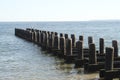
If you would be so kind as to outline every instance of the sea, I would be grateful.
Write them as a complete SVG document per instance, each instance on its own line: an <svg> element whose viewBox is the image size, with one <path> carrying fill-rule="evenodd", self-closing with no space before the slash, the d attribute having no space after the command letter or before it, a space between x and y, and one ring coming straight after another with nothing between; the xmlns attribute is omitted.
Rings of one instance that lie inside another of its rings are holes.
<svg viewBox="0 0 120 80"><path fill-rule="evenodd" d="M47 22L0 22L0 80L98 80L99 76L99 72L91 73L86 73L84 69L82 68L75 69L74 66L74 64L66 64L63 59L60 59L54 56L53 56L45 51L42 51L40 46L37 45L33 43L29 42L14 35L15 33L15 28L19 28L23 29L30 28L41 30L58 32L59 33L65 33L69 34L69 38L71 34L75 34L76 36L76 42L81 34L82 35L84 36L84 47L87 48L88 46L88 36L92 36L97 49L99 50L99 38L104 38L105 42L105 47L111 47L112 45L112 40L116 40L118 41L118 45L120 48L120 43L119 45L120 39L120 22L119 20L113 21L105 20L107 21L75 21Z"/></svg>

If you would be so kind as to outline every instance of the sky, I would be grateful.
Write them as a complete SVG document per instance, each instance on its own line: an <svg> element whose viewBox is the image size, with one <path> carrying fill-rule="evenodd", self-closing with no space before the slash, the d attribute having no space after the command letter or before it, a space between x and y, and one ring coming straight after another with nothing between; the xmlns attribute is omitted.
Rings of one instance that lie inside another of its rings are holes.
<svg viewBox="0 0 120 80"><path fill-rule="evenodd" d="M120 0L0 0L0 21L80 21L97 20L120 20Z"/></svg>

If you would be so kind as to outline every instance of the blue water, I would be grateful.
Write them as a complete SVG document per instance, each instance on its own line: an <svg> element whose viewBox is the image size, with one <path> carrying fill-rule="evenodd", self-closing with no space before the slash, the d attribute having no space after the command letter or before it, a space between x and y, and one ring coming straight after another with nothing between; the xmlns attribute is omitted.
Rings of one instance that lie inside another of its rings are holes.
<svg viewBox="0 0 120 80"><path fill-rule="evenodd" d="M91 80L89 79L94 80L99 77L98 74L99 73L89 74L84 74L83 70L82 68L78 69L74 69L74 64L65 64L64 61L50 55L51 54L46 54L46 52L45 51L41 51L41 48L38 46L34 44L14 36L14 29L16 28L20 28L24 29L30 27L28 28L32 28L39 29L49 31L55 31L59 33L68 33L70 38L70 34L75 34L77 40L79 35L83 35L84 37L84 47L88 47L87 42L88 35L89 36L93 36L97 49L98 49L98 42L101 37L105 39L105 47L113 45L111 44L112 40L117 40L119 44L120 38L120 21L85 21L81 22L0 22L0 80ZM120 48L120 43L119 46Z"/></svg>

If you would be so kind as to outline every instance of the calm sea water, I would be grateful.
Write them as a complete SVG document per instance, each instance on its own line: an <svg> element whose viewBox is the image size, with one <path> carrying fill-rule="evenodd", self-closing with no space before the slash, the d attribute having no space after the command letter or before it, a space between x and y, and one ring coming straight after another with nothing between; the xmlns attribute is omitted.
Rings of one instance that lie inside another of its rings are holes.
<svg viewBox="0 0 120 80"><path fill-rule="evenodd" d="M84 37L85 42L84 47L87 47L87 37L89 36L93 36L94 40L95 44L96 42L96 46L98 49L98 42L101 37L105 39L105 46L111 46L112 44L111 45L112 40L118 40L119 43L120 39L120 21L87 21L85 22L0 22L0 80L98 80L95 78L99 78L98 73L89 74L85 74L84 71L85 70L81 68L79 69L74 69L74 64L65 64L64 61L57 58L48 54L47 55L45 51L41 51L41 48L38 46L34 44L14 36L14 29L17 28L22 28L24 29L30 27L28 28L32 28L39 29L49 31L55 31L59 33L62 33L75 34L77 39L79 35L83 35Z"/></svg>

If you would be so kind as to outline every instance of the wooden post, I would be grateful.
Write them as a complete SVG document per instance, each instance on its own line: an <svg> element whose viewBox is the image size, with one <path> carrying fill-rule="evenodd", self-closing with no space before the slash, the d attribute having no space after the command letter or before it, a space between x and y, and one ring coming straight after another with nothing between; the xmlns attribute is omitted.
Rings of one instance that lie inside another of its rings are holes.
<svg viewBox="0 0 120 80"><path fill-rule="evenodd" d="M36 34L37 36L37 45L39 42L39 30L38 29Z"/></svg>
<svg viewBox="0 0 120 80"><path fill-rule="evenodd" d="M68 39L68 34L64 34L65 38L65 41L66 45L65 43L66 47L66 56L69 54L68 49L69 48L67 48L69 44L68 43L69 39L68 41L69 37Z"/></svg>
<svg viewBox="0 0 120 80"><path fill-rule="evenodd" d="M106 47L106 51L105 60L106 58L105 63L105 69L100 70L100 74L99 72L100 77L101 78L105 80L113 80L115 78L120 78L119 74L120 76L120 70L119 69L117 70L118 69L113 69L114 65L115 65L114 62L114 47ZM116 40L115 43L116 45ZM113 42L113 44L114 44L114 43ZM118 65L119 65L119 64L118 63ZM102 79L100 79L100 80L101 80Z"/></svg>
<svg viewBox="0 0 120 80"><path fill-rule="evenodd" d="M55 33L53 32L51 32L51 45L52 43L51 48L54 48L54 39Z"/></svg>
<svg viewBox="0 0 120 80"><path fill-rule="evenodd" d="M58 50L59 48L59 37L56 35L55 34L54 41L54 49Z"/></svg>
<svg viewBox="0 0 120 80"><path fill-rule="evenodd" d="M63 35L64 34L60 33L60 37L63 37Z"/></svg>
<svg viewBox="0 0 120 80"><path fill-rule="evenodd" d="M34 43L35 39L35 31L33 29L32 34L32 40Z"/></svg>
<svg viewBox="0 0 120 80"><path fill-rule="evenodd" d="M35 39L34 41L36 44L37 40L37 30L35 28L34 36L35 34Z"/></svg>
<svg viewBox="0 0 120 80"><path fill-rule="evenodd" d="M112 47L106 47L106 51L105 62L105 70L112 70L113 68L114 57L114 53L112 52L114 52L114 48Z"/></svg>
<svg viewBox="0 0 120 80"><path fill-rule="evenodd" d="M44 34L42 30L41 35L41 47L43 44L43 39L44 41L43 37L44 39Z"/></svg>
<svg viewBox="0 0 120 80"><path fill-rule="evenodd" d="M64 37L60 37L60 49L62 53L63 56L66 55L66 47L65 38Z"/></svg>
<svg viewBox="0 0 120 80"><path fill-rule="evenodd" d="M114 49L114 57L118 57L118 44L117 40L113 40L112 42L112 46Z"/></svg>
<svg viewBox="0 0 120 80"><path fill-rule="evenodd" d="M50 38L50 32L48 30L47 35L48 36L47 39L48 39L47 42L47 47L49 50L50 44L49 45Z"/></svg>
<svg viewBox="0 0 120 80"><path fill-rule="evenodd" d="M46 49L48 45L48 33L47 32L43 33L45 34L45 38L44 43Z"/></svg>
<svg viewBox="0 0 120 80"><path fill-rule="evenodd" d="M51 34L49 36L49 42L48 40L49 44L48 42L49 46L49 49L52 49L52 43L53 45L52 41L53 43L52 33L53 35L52 31Z"/></svg>
<svg viewBox="0 0 120 80"><path fill-rule="evenodd" d="M83 51L83 41L80 41L80 40L76 42L76 47L78 51L78 59L83 59L84 58Z"/></svg>
<svg viewBox="0 0 120 80"><path fill-rule="evenodd" d="M89 44L89 64L97 64L97 63L96 50L95 45L96 44L93 43Z"/></svg>
<svg viewBox="0 0 120 80"><path fill-rule="evenodd" d="M49 34L49 49L53 49L54 47L54 34L55 36L54 32L51 32L50 36Z"/></svg>
<svg viewBox="0 0 120 80"><path fill-rule="evenodd" d="M66 55L72 55L72 40L71 39L67 39L66 51Z"/></svg>
<svg viewBox="0 0 120 80"><path fill-rule="evenodd" d="M83 36L81 34L79 37L80 42L81 41L83 41Z"/></svg>
<svg viewBox="0 0 120 80"><path fill-rule="evenodd" d="M42 47L44 51L45 39L45 31L43 31L42 36L43 34L42 46Z"/></svg>
<svg viewBox="0 0 120 80"><path fill-rule="evenodd" d="M75 68L77 68L84 67L82 66L86 63L84 59L83 48L83 41L80 41L80 40L76 42L76 49L78 52L77 58L76 58L74 62L75 64Z"/></svg>
<svg viewBox="0 0 120 80"><path fill-rule="evenodd" d="M105 39L101 38L99 40L99 48L100 54L104 54L104 40Z"/></svg>
<svg viewBox="0 0 120 80"><path fill-rule="evenodd" d="M41 31L39 31L39 44L41 47Z"/></svg>
<svg viewBox="0 0 120 80"><path fill-rule="evenodd" d="M30 30L29 34L30 32L30 41L32 41L32 32Z"/></svg>
<svg viewBox="0 0 120 80"><path fill-rule="evenodd" d="M58 34L57 32L54 33L56 37Z"/></svg>
<svg viewBox="0 0 120 80"><path fill-rule="evenodd" d="M73 34L71 34L72 43L72 47L76 47L75 40L75 35Z"/></svg>
<svg viewBox="0 0 120 80"><path fill-rule="evenodd" d="M68 34L65 34L65 39L68 39Z"/></svg>
<svg viewBox="0 0 120 80"><path fill-rule="evenodd" d="M93 43L93 39L90 35L88 38L88 45L92 43Z"/></svg>

